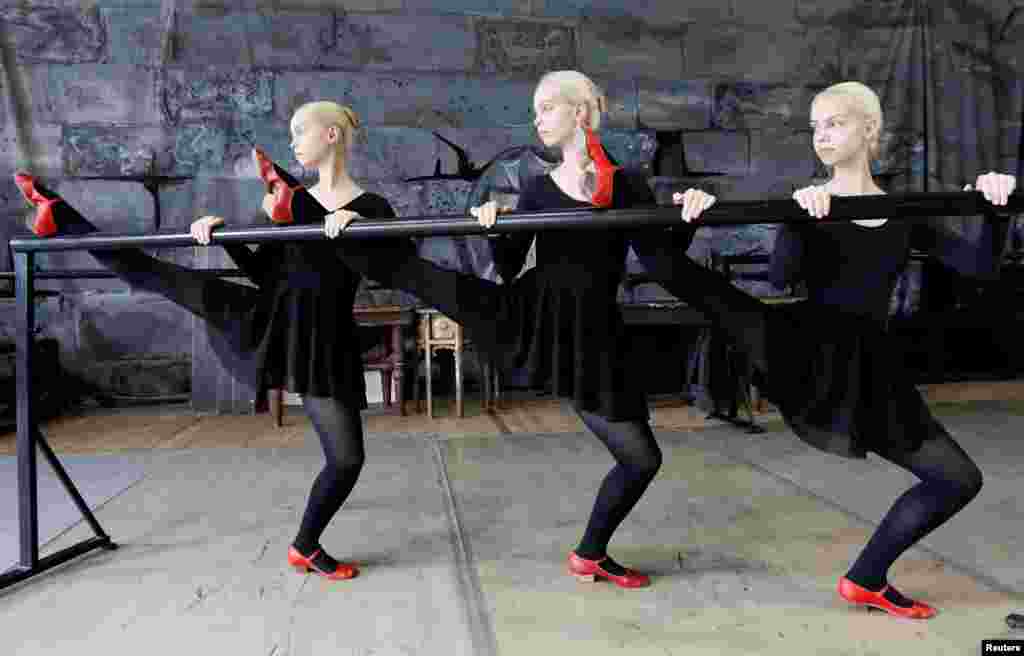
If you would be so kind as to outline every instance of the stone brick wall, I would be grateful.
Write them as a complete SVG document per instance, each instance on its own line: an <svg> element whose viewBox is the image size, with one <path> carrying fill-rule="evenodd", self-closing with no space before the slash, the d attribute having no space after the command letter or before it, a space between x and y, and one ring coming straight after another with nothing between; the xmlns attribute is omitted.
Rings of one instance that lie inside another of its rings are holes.
<svg viewBox="0 0 1024 656"><path fill-rule="evenodd" d="M890 74L880 66L892 45L902 2L870 0L654 0L646 3L623 0L390 0L234 2L215 0L112 0L108 2L38 0L3 4L0 15L8 48L0 86L0 212L9 217L0 229L8 237L25 211L9 175L18 167L29 167L106 230L125 232L155 229L153 200L138 182L83 180L83 176L122 176L149 170L190 180L161 189L162 229L181 229L202 213L220 213L234 225L256 222L260 189L250 160L246 132L297 175L304 175L289 155L287 121L298 104L319 98L350 104L365 121L353 154L353 173L362 184L387 196L402 216L462 211L469 185L464 181L404 181L409 178L456 171L456 154L434 136L433 131L462 146L477 166L508 146L532 142L530 100L535 79L546 70L574 67L589 74L607 90L611 108L604 135L621 159L647 170L660 193L703 182L723 196L785 195L817 174L807 126L810 95L826 84L848 78L878 83ZM116 362L165 358L166 393L188 389L177 374L191 355L193 321L165 301L133 294L120 282L87 280L43 283L63 294L42 304L40 319L48 333L60 336L67 365L108 386ZM953 53L978 77L994 75L985 58L998 58L1003 70L1020 71L1024 18L1013 0L946 2L951 29L963 30L965 47ZM181 248L158 254L186 265L230 266L220 253ZM736 231L723 249L744 250L771 242L771 229ZM1003 163L1019 162L1020 116L1006 118ZM42 267L94 267L87 253L43 256ZM1003 76L1010 102L1021 107L1019 76ZM0 313L0 330L10 331L8 309ZM708 249L708 234L694 247Z"/></svg>

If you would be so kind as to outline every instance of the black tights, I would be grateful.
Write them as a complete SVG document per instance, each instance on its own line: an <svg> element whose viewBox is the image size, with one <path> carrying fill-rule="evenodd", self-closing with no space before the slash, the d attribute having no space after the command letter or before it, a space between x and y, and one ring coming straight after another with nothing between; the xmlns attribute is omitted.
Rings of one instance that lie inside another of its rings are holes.
<svg viewBox="0 0 1024 656"><path fill-rule="evenodd" d="M362 422L359 410L331 398L312 397L303 395L303 405L319 437L326 461L325 465L314 481L299 530L293 544L301 553L308 555L320 548L319 540L327 525L340 508L354 487L365 462Z"/></svg>
<svg viewBox="0 0 1024 656"><path fill-rule="evenodd" d="M301 553L308 555L320 548L319 540L325 528L353 489L365 460L361 417L358 409L349 407L334 399L303 396L303 405L320 439L327 463L315 480L294 545ZM243 311L257 290L247 286L227 282L151 256L140 249L89 250L93 257L135 288L158 294L183 307L190 312L220 327L225 327L239 311ZM97 230L88 220L74 212L62 217L61 226L63 234L87 234ZM322 553L315 561L320 568L331 571L334 567L329 556Z"/></svg>
<svg viewBox="0 0 1024 656"><path fill-rule="evenodd" d="M877 453L883 458L911 472L922 480L897 499L847 574L848 578L863 587L876 591L887 584L887 574L891 565L900 555L958 512L980 492L983 482L982 473L973 461L947 432L936 424L934 439L926 439L917 451L905 453L897 451Z"/></svg>
<svg viewBox="0 0 1024 656"><path fill-rule="evenodd" d="M612 422L601 416L576 409L584 424L606 445L617 463L606 476L601 485L584 535L576 551L577 555L588 560L599 560L605 557L607 547L613 533L636 504L655 476L662 464L662 454L648 423L640 420Z"/></svg>

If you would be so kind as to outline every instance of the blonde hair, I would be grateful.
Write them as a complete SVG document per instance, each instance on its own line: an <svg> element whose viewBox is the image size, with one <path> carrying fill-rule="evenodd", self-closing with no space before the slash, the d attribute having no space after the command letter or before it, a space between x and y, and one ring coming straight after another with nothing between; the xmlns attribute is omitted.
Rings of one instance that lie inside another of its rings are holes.
<svg viewBox="0 0 1024 656"><path fill-rule="evenodd" d="M597 130L600 126L602 114L607 111L607 100L603 92L591 79L581 72L570 70L563 70L550 72L542 76L536 87L538 88L545 84L552 84L556 86L561 97L571 104L576 105L584 105L588 108L589 126L592 130Z"/></svg>
<svg viewBox="0 0 1024 656"><path fill-rule="evenodd" d="M876 129L869 139L868 148L871 159L878 158L880 151L880 141L883 123L883 113L879 97L871 88L859 82L853 81L848 81L835 84L819 92L812 101L812 105L823 97L843 98L849 108L866 119L875 121Z"/></svg>
<svg viewBox="0 0 1024 656"><path fill-rule="evenodd" d="M301 113L309 116L325 127L337 127L341 132L342 138L339 148L347 149L351 144L354 131L359 128L360 124L357 114L349 107L330 101L314 101L302 105L296 109L293 115L293 120Z"/></svg>

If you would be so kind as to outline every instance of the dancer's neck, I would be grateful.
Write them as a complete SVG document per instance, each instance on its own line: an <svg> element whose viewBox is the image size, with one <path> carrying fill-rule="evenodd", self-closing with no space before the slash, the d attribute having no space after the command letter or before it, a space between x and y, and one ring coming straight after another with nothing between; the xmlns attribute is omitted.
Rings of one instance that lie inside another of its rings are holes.
<svg viewBox="0 0 1024 656"><path fill-rule="evenodd" d="M824 185L831 195L841 196L872 195L886 193L876 183L872 177L868 163L866 160L847 166L834 166L831 179Z"/></svg>
<svg viewBox="0 0 1024 656"><path fill-rule="evenodd" d="M328 201L329 209L337 209L337 207L345 205L363 192L350 175L343 160L338 159L324 164L319 170L319 179L316 185L309 191L314 192L316 196Z"/></svg>

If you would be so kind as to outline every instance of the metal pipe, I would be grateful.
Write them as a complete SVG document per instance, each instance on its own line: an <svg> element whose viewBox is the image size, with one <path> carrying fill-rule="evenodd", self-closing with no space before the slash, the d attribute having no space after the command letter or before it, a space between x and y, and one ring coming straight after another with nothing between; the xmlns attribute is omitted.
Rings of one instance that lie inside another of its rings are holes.
<svg viewBox="0 0 1024 656"><path fill-rule="evenodd" d="M57 270L37 270L33 272L34 279L107 279L120 278L118 274L106 269L79 269ZM212 277L229 278L243 278L247 277L240 269L214 269L194 269L198 273L206 274ZM15 272L0 272L0 280L14 280L16 276Z"/></svg>
<svg viewBox="0 0 1024 656"><path fill-rule="evenodd" d="M978 192L951 192L947 193L916 193L832 198L830 216L820 219L812 217L792 199L721 202L704 211L698 226L728 226L771 223L800 223L879 218L897 220L941 216L969 216L997 212L1018 213L1024 210L1024 193L1015 191L1006 207L995 208ZM473 218L446 216L409 217L398 220L357 220L341 233L344 238L416 237L446 235L477 235L558 229L628 229L679 224L681 210L677 205L605 210L597 209L508 213L502 215L492 228L484 228ZM199 245L189 233L158 233L144 234L99 234L41 239L27 237L10 239L11 250L18 252L77 250L109 250L133 247L159 248ZM322 223L308 225L279 227L271 226L215 229L210 244L316 240L325 239Z"/></svg>
<svg viewBox="0 0 1024 656"><path fill-rule="evenodd" d="M15 253L14 258L14 267L17 274L16 311L16 444L19 498L19 567L31 570L37 567L39 558L36 435L32 373L34 321L35 315L33 253Z"/></svg>

